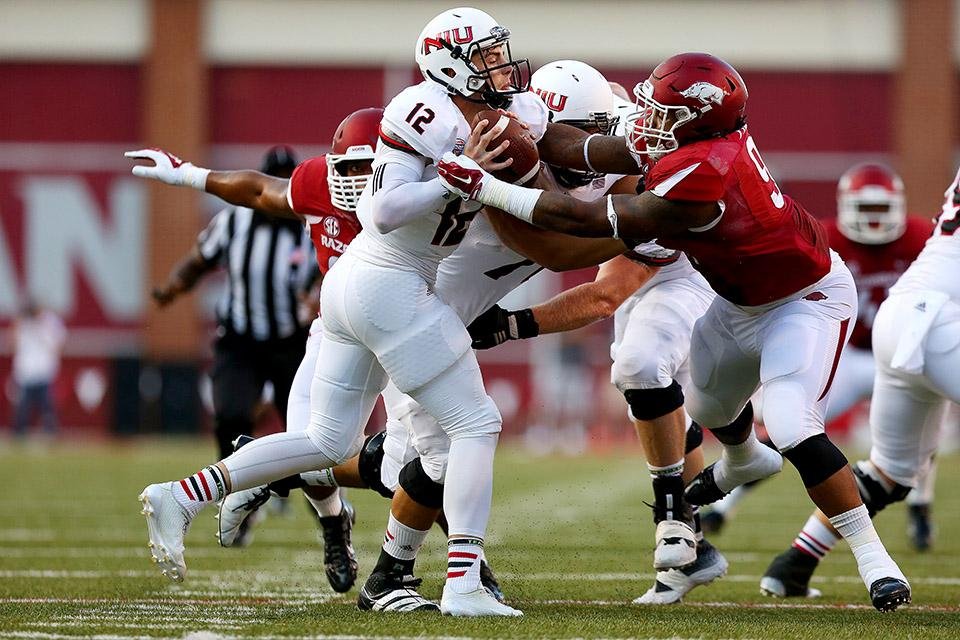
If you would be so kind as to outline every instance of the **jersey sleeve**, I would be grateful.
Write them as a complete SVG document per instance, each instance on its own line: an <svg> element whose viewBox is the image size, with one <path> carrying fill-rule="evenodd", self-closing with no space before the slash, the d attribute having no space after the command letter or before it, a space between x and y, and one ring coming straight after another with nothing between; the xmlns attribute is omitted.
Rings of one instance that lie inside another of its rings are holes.
<svg viewBox="0 0 960 640"><path fill-rule="evenodd" d="M202 258L209 263L217 261L221 256L229 243L230 228L234 211L233 207L228 207L217 213L204 230L198 235L197 248Z"/></svg>
<svg viewBox="0 0 960 640"><path fill-rule="evenodd" d="M421 83L402 92L387 105L381 124L380 137L381 143L391 148L410 153L419 154L434 163L438 161L443 154L454 147L457 136L457 118L458 112L454 104L443 93L433 89L428 85Z"/></svg>
<svg viewBox="0 0 960 640"><path fill-rule="evenodd" d="M528 126L529 130L535 141L539 142L545 133L549 120L549 110L541 98L531 91L516 95L510 109L523 122Z"/></svg>
<svg viewBox="0 0 960 640"><path fill-rule="evenodd" d="M331 203L327 178L328 169L325 156L317 156L308 159L298 165L295 169L289 181L287 189L287 200L290 207L293 211L301 215L324 215L330 212Z"/></svg>
<svg viewBox="0 0 960 640"><path fill-rule="evenodd" d="M709 162L692 157L673 159L668 156L654 165L647 180L646 188L655 195L669 200L701 202L714 202L722 199L724 192L723 178Z"/></svg>

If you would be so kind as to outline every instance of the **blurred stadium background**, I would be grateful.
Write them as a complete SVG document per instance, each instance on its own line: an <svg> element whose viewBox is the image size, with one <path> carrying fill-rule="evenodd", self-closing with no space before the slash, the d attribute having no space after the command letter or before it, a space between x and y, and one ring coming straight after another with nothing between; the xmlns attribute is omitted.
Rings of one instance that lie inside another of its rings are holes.
<svg viewBox="0 0 960 640"><path fill-rule="evenodd" d="M219 203L194 192L149 185L132 177L123 150L159 145L199 164L217 168L254 168L267 146L291 144L302 157L323 153L340 118L356 108L383 105L404 87L421 79L412 61L414 40L424 23L450 3L376 0L353 3L295 0L0 0L0 385L0 423L9 423L11 399L9 323L28 294L63 316L70 332L56 389L65 437L209 431L209 392L204 391L218 282L160 312L148 295L189 248ZM911 212L932 213L955 165L960 117L957 94L960 41L960 0L786 0L594 2L561 2L485 1L482 7L512 29L514 55L530 58L533 68L557 58L582 58L630 89L663 57L681 50L706 50L727 59L740 69L751 92L749 124L781 186L822 217L835 214L835 180L849 165L867 159L887 160L904 174ZM562 431L569 437L532 441L561 442L572 450L632 441L621 400L608 383L608 323L578 333L511 344L481 355L488 384L504 415L508 435ZM588 272L540 275L504 304L514 309L593 276Z"/></svg>

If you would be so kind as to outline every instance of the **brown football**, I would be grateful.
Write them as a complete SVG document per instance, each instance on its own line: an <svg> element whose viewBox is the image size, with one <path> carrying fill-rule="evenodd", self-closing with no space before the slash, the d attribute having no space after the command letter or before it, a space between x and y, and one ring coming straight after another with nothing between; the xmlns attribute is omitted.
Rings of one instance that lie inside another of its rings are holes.
<svg viewBox="0 0 960 640"><path fill-rule="evenodd" d="M513 159L512 165L491 173L496 177L512 184L524 184L533 179L539 171L540 161L536 145L528 130L523 127L519 122L494 110L485 110L478 113L472 122L473 127L481 120L488 120L484 133L495 127L503 128L502 132L490 143L489 148L494 148L506 140L510 140L510 145L495 161L503 161L509 158Z"/></svg>

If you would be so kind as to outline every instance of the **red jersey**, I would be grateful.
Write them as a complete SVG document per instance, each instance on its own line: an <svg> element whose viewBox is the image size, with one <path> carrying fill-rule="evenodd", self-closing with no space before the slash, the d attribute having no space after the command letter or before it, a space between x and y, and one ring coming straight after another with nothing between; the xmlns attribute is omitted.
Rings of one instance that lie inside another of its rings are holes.
<svg viewBox="0 0 960 640"><path fill-rule="evenodd" d="M354 215L336 209L332 204L327 181L328 168L325 156L318 156L306 160L296 167L290 179L287 194L288 202L293 211L303 216L316 251L318 263L321 273L325 274L362 228Z"/></svg>
<svg viewBox="0 0 960 640"><path fill-rule="evenodd" d="M889 289L919 254L933 230L932 222L918 217L908 217L906 230L902 236L893 242L882 244L864 244L852 241L841 233L834 219L826 224L830 245L844 260L853 275L858 292L859 314L850 341L850 345L863 349L870 349L872 324L879 305L887 298Z"/></svg>
<svg viewBox="0 0 960 640"><path fill-rule="evenodd" d="M684 251L718 295L738 305L751 306L762 305L790 295L815 283L829 272L831 263L827 238L823 226L795 200L782 194L765 166L747 129L743 128L724 137L694 142L668 154L653 164L647 177L646 189L661 197L676 201L717 202L721 210L719 217L709 224L680 234L661 237L657 241L664 246Z"/></svg>

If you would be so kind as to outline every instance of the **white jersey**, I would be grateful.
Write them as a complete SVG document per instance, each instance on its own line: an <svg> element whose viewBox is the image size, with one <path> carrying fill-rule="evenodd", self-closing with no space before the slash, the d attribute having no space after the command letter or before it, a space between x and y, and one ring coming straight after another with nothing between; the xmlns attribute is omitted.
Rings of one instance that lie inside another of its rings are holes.
<svg viewBox="0 0 960 640"><path fill-rule="evenodd" d="M960 236L957 232L960 228L960 169L956 177L944 194L945 201L932 236L927 241L921 253L890 290L890 295L916 290L930 290L939 291L948 295L955 301L960 301L960 281L956 276L957 269L960 268Z"/></svg>
<svg viewBox="0 0 960 640"><path fill-rule="evenodd" d="M349 246L349 252L372 264L416 272L432 284L441 260L452 253L464 238L472 221L483 205L451 196L444 206L388 233L379 233L372 223L372 188L377 180L372 179L359 199L357 215L364 229ZM423 157L428 161L419 180L426 182L437 177L435 163L447 152L460 152L472 128L446 91L435 82L425 81L406 89L391 101L384 111L382 129L389 132L389 141L382 134L373 165L375 174L380 159L388 148L394 147ZM545 131L548 117L546 107L538 97L529 92L515 95L510 108L529 128L535 139L539 140Z"/></svg>

